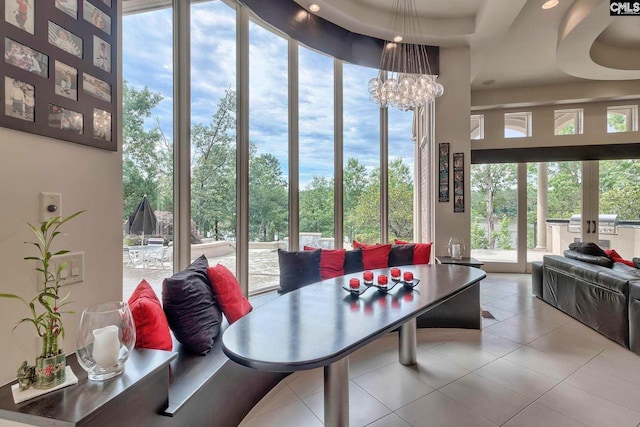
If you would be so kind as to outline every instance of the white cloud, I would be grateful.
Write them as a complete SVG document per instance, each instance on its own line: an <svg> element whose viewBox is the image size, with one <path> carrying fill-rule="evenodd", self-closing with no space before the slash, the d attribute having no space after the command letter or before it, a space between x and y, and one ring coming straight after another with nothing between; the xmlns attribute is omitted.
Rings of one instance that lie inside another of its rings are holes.
<svg viewBox="0 0 640 427"><path fill-rule="evenodd" d="M287 40L250 21L250 141L256 144L259 154L270 153L278 157L285 177L288 165L288 115ZM236 37L235 10L218 1L192 4L191 23L191 76L192 122L208 124L227 88L236 89ZM333 59L301 46L299 53L299 83L300 181L303 188L315 175L333 177L333 140L334 136L333 107ZM135 88L148 86L150 90L162 93L165 98L152 113L157 116L166 135L171 139L173 114L172 17L170 9L125 16L123 20L124 53L124 77ZM379 166L379 108L368 100L367 84L377 74L374 69L344 64L344 158L355 157L370 170ZM411 139L411 113L390 113L394 117L389 123L390 158L401 157L411 165L413 157L413 143Z"/></svg>

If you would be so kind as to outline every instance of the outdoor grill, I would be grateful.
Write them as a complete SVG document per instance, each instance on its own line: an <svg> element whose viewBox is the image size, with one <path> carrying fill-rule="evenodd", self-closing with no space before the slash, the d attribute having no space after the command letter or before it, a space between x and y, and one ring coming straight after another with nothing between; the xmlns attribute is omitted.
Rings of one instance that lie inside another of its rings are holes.
<svg viewBox="0 0 640 427"><path fill-rule="evenodd" d="M617 234L618 214L600 214L598 218L598 230L599 234L604 235L612 235ZM581 231L582 221L580 213L575 215L572 215L569 222L568 231L574 233L580 233Z"/></svg>

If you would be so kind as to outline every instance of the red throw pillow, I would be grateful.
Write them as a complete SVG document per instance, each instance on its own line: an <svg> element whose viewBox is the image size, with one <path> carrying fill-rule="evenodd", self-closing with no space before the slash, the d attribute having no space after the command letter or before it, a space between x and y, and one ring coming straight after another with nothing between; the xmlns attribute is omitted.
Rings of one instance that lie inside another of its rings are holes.
<svg viewBox="0 0 640 427"><path fill-rule="evenodd" d="M239 284L233 273L221 264L218 264L214 267L207 267L207 274L212 286L218 305L230 324L234 323L252 310L251 304L243 295Z"/></svg>
<svg viewBox="0 0 640 427"><path fill-rule="evenodd" d="M363 266L365 270L370 270L375 269L384 268L388 267L388 260L389 254L391 250L391 244L380 244L378 245L366 245L362 248Z"/></svg>
<svg viewBox="0 0 640 427"><path fill-rule="evenodd" d="M346 249L336 249L332 250L328 249L321 249L320 268L320 274L322 280L328 279L344 275L344 269ZM304 251L315 250L318 248L309 246L303 246Z"/></svg>
<svg viewBox="0 0 640 427"><path fill-rule="evenodd" d="M394 239L394 244L398 245L405 244L409 244L412 242L400 240L398 239Z"/></svg>
<svg viewBox="0 0 640 427"><path fill-rule="evenodd" d="M416 243L414 249L413 264L430 264L430 256L432 244L431 242L427 243Z"/></svg>
<svg viewBox="0 0 640 427"><path fill-rule="evenodd" d="M133 317L136 329L136 339L135 348L142 348L172 351L172 340L167 319L160 302L151 286L147 281L143 279L136 288L128 301L129 306Z"/></svg>
<svg viewBox="0 0 640 427"><path fill-rule="evenodd" d="M613 249L609 249L611 250L606 250L604 251L609 258L613 261L615 262L619 262L629 266L635 268L635 265L633 261L624 259Z"/></svg>

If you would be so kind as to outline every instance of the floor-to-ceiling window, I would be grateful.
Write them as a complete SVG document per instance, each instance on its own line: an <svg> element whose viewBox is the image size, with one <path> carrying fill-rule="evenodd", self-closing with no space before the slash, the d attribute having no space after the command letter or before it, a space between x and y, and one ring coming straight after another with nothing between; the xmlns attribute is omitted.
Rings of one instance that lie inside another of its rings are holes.
<svg viewBox="0 0 640 427"><path fill-rule="evenodd" d="M191 221L190 246L191 259L205 253L211 264L220 263L246 278L250 294L275 287L279 284L278 250L297 246L349 247L353 239L376 244L387 237L408 240L413 237L414 143L412 139L412 112L388 111L388 163L381 153L381 129L386 129L386 115L368 99L367 82L377 74L377 70L341 62L296 42L261 21L233 0L192 2L190 9L190 43L191 104L179 108L190 108L191 139L175 144L183 149L188 143ZM125 95L124 199L126 219L145 194L157 217L153 230L145 230L145 236L129 234L124 237L125 298L143 276L160 292L162 279L173 273L171 245L184 249L184 243L174 242L173 221L174 175L183 186L182 162L174 169L173 118L173 67L172 32L172 8L158 8L158 3L131 2L124 10L124 77L128 80ZM389 174L388 230L381 230L381 177ZM343 177L343 216L335 210L336 177ZM237 160L242 166L246 145L249 153L248 169L237 169ZM238 241L237 237L248 224L248 238ZM335 242L335 230L342 227L343 241ZM248 204L248 218L240 205L239 200ZM244 104L244 96L248 94L248 109L237 107ZM249 173L246 188L238 185ZM248 248L248 257L235 255ZM153 250L146 251L151 236ZM297 197L298 211L291 212ZM289 233L298 231L289 244ZM139 49L143 43L151 48Z"/></svg>
<svg viewBox="0 0 640 427"><path fill-rule="evenodd" d="M377 75L376 70L346 63L343 70L344 104L344 196L344 234L347 248L353 240L373 244L380 242L380 108L368 100L368 81Z"/></svg>
<svg viewBox="0 0 640 427"><path fill-rule="evenodd" d="M251 20L249 27L249 70L249 140L250 148L249 171L249 292L279 285L279 276L277 248L285 249L288 235L288 111L288 43L286 38Z"/></svg>
<svg viewBox="0 0 640 427"><path fill-rule="evenodd" d="M397 239L404 241L411 241L414 237L414 174L415 144L413 138L413 121L414 115L412 111L403 111L393 108L388 109L388 141L389 163L388 170L389 174L388 195L389 202L388 215L388 238L390 243Z"/></svg>
<svg viewBox="0 0 640 427"><path fill-rule="evenodd" d="M172 14L170 7L124 15L123 21L123 224L123 297L127 298L141 279L146 278L159 292L162 279L172 273L170 244L173 238L173 109ZM145 210L153 212L138 219L132 217L145 198ZM162 28L162 31L149 31L150 28ZM140 49L141 44L147 48Z"/></svg>
<svg viewBox="0 0 640 427"><path fill-rule="evenodd" d="M310 49L300 46L298 50L299 54L299 108L299 179L300 191L299 195L300 249L305 246L334 248L334 132L334 121L333 117L334 107L333 59Z"/></svg>
<svg viewBox="0 0 640 427"><path fill-rule="evenodd" d="M191 11L191 219L191 259L205 254L212 266L219 262L234 272L236 267L236 93L236 9L220 1L192 2Z"/></svg>

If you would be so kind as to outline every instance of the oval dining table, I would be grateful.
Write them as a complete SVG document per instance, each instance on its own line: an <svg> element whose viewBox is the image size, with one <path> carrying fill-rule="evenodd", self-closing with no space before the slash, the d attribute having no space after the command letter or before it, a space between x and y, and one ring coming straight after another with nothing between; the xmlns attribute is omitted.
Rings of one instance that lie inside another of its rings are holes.
<svg viewBox="0 0 640 427"><path fill-rule="evenodd" d="M436 264L401 266L402 273L410 271L420 282L413 289L399 283L385 293L373 287L356 297L344 288L354 276L362 280L362 273L346 275L314 283L282 295L254 310L228 327L222 335L223 352L232 360L247 367L272 372L290 372L324 367L324 426L349 426L348 355L390 331L399 329L399 362L405 365L416 364L416 318L472 287L477 286L486 275L482 270L465 266ZM381 274L389 275L390 267L372 271L376 278Z"/></svg>

